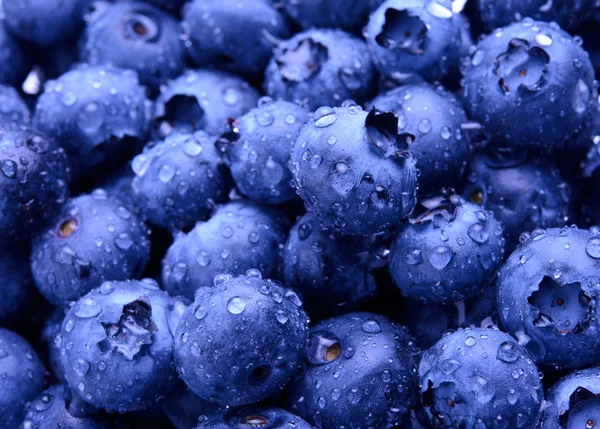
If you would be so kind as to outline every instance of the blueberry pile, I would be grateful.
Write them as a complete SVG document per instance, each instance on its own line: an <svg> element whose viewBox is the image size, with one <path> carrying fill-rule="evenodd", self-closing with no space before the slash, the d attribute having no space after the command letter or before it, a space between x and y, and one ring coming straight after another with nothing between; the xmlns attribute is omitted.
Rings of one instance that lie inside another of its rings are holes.
<svg viewBox="0 0 600 429"><path fill-rule="evenodd" d="M0 0L0 429L600 429L600 84L600 0Z"/></svg>

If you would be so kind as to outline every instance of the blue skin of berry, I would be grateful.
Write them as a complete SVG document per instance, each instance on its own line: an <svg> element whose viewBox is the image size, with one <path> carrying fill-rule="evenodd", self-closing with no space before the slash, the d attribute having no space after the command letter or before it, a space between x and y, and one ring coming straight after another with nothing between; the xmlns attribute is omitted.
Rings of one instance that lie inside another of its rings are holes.
<svg viewBox="0 0 600 429"><path fill-rule="evenodd" d="M461 125L465 124L468 120L461 103L451 94L444 90L425 83L406 85L379 95L368 104L382 111L393 111L398 117L398 131L411 133L417 137L409 148L416 160L419 171L419 193L424 194L437 191L442 188L456 185L463 173L471 151L469 142L466 137L461 134Z"/></svg>
<svg viewBox="0 0 600 429"><path fill-rule="evenodd" d="M178 326L175 338L175 362L179 375L189 388L201 398L224 405L237 406L255 403L272 395L277 394L298 371L305 355L308 333L308 319L295 292L284 288L272 281L250 276L241 276L226 280L210 288L201 288L197 293L194 301L184 313Z"/></svg>
<svg viewBox="0 0 600 429"><path fill-rule="evenodd" d="M94 167L98 173L106 175L105 167L124 161L139 150L145 139L151 113L151 105L145 94L145 89L139 84L134 72L111 67L97 66L82 66L68 72L57 79L47 83L44 91L38 100L32 122L33 126L59 141L70 157L74 176L89 175Z"/></svg>
<svg viewBox="0 0 600 429"><path fill-rule="evenodd" d="M232 175L237 187L241 193L256 202L266 204L282 204L296 197L295 189L291 185L292 175L287 165L290 154L301 128L308 120L309 116L303 108L295 104L284 101L273 101L268 98L262 98L257 107L235 121L232 125L233 139L226 147L226 151Z"/></svg>
<svg viewBox="0 0 600 429"><path fill-rule="evenodd" d="M529 337L526 346L536 361L543 366L556 369L576 369L596 365L600 362L598 314L600 310L597 303L600 290L597 279L600 274L598 266L600 239L600 230L594 227L590 230L565 227L534 231L528 240L518 247L508 259L500 272L497 284L497 306L502 325L507 332L514 333L520 331Z"/></svg>
<svg viewBox="0 0 600 429"><path fill-rule="evenodd" d="M281 212L254 204L247 201L239 200L219 207L208 221L199 223L187 234L179 234L167 252L163 261L162 286L172 295L182 295L192 299L196 290L200 287L213 285L214 278L220 274L240 275L252 268L258 269L265 277L276 277L279 272L282 259L282 250L289 227L288 221Z"/></svg>
<svg viewBox="0 0 600 429"><path fill-rule="evenodd" d="M47 389L34 399L27 408L25 418L22 423L22 428L33 427L37 429L52 429L57 428L76 429L110 429L114 428L114 423L106 416L97 416L75 417L69 413L65 399L64 385L56 385Z"/></svg>
<svg viewBox="0 0 600 429"><path fill-rule="evenodd" d="M0 237L5 244L27 240L46 226L68 197L69 168L66 155L54 140L26 126L5 122L0 127L0 149L2 154L0 158Z"/></svg>
<svg viewBox="0 0 600 429"><path fill-rule="evenodd" d="M40 342L44 347L44 354L45 360L48 364L53 376L54 376L59 383L64 383L64 373L60 361L60 349L56 342L57 335L60 333L63 321L65 316L65 312L63 308L57 307L52 312L45 320L41 330Z"/></svg>
<svg viewBox="0 0 600 429"><path fill-rule="evenodd" d="M426 303L447 303L473 298L480 293L483 285L489 282L500 267L504 258L505 240L503 236L503 227L494 217L491 212L486 212L476 205L465 201L455 195L404 223L399 226L396 239L390 252L390 272L395 283L406 297Z"/></svg>
<svg viewBox="0 0 600 429"><path fill-rule="evenodd" d="M368 49L376 66L382 75L392 75L396 73L419 74L428 81L438 80L458 69L459 61L458 53L461 43L461 23L459 19L455 19L450 6L441 1L428 2L433 7L426 7L424 0L387 0L372 13L365 29Z"/></svg>
<svg viewBox="0 0 600 429"><path fill-rule="evenodd" d="M211 65L218 68L251 76L260 76L271 58L275 47L280 40L288 38L290 32L286 21L282 14L271 5L269 1L259 0L194 0L186 6L182 26L189 42L188 53L195 63L201 66ZM219 29L218 37L214 34Z"/></svg>
<svg viewBox="0 0 600 429"><path fill-rule="evenodd" d="M33 400L44 388L44 368L42 363L35 351L19 334L0 327L0 354L1 358L0 377L3 381L0 390L0 426L6 428L17 427L23 418L26 402Z"/></svg>
<svg viewBox="0 0 600 429"><path fill-rule="evenodd" d="M16 122L26 124L30 122L30 113L29 109L16 90L10 86L0 84L0 119L9 122Z"/></svg>
<svg viewBox="0 0 600 429"><path fill-rule="evenodd" d="M438 428L455 427L475 428L479 425L483 427L501 427L520 429L529 429L535 426L540 417L543 398L543 391L538 371L526 350L509 335L494 328L462 328L443 337L430 349L423 354L419 369L423 405L434 427ZM497 426L497 416L502 417L502 422Z"/></svg>
<svg viewBox="0 0 600 429"><path fill-rule="evenodd" d="M52 225L40 234L33 242L31 257L31 268L38 289L47 300L59 306L77 299L107 280L124 280L140 276L149 258L150 246L147 229L143 223L118 200L99 189L88 195L82 195L68 201L54 220Z"/></svg>
<svg viewBox="0 0 600 429"><path fill-rule="evenodd" d="M161 407L164 413L176 428L186 429L195 427L198 423L200 417L206 418L215 415L224 410L224 407L218 405L200 398L185 386L184 382L180 382L178 386L171 393L168 398L166 398Z"/></svg>
<svg viewBox="0 0 600 429"><path fill-rule="evenodd" d="M182 75L169 83L156 100L155 113L153 124L153 134L159 140L164 138L174 131L189 133L199 130L204 130L210 134L217 135L229 131L229 120L243 115L255 106L259 98L259 93L245 81L236 75L214 70L195 69L187 71Z"/></svg>
<svg viewBox="0 0 600 429"><path fill-rule="evenodd" d="M33 44L46 47L60 43L76 35L82 26L85 11L90 2L89 0L30 0L26 2L16 1L9 1L3 4L4 20L6 27L17 37Z"/></svg>
<svg viewBox="0 0 600 429"><path fill-rule="evenodd" d="M128 3L119 3L102 8L90 17L80 43L80 54L81 60L92 65L109 64L125 69L131 69L137 72L141 84L148 86L152 91L157 91L160 85L181 74L185 66L185 49L180 39L181 29L175 17L160 9L141 2L130 2Z"/></svg>
<svg viewBox="0 0 600 429"><path fill-rule="evenodd" d="M315 428L302 419L280 408L268 408L254 406L235 410L210 417L196 426L195 429L245 429L249 427L258 427L266 429L279 429L283 428L306 429L313 429Z"/></svg>
<svg viewBox="0 0 600 429"><path fill-rule="evenodd" d="M4 65L0 69L0 83L15 86L19 86L27 76L30 70L32 64L32 60L29 53L22 44L17 41L7 30L5 21L0 22L0 64Z"/></svg>
<svg viewBox="0 0 600 429"><path fill-rule="evenodd" d="M376 287L375 280L372 273L374 256L371 252L369 239L358 236L344 236L323 228L319 219L312 213L307 213L298 219L291 231L285 247L283 263L285 284L300 291L304 298L304 306L311 318L331 317L337 312L346 312L350 309L357 308L360 303L374 294Z"/></svg>
<svg viewBox="0 0 600 429"><path fill-rule="evenodd" d="M596 3L592 0L553 0L551 3L546 0L532 0L528 1L510 0L499 2L491 0L478 0L478 6L481 12L481 18L490 30L508 25L521 19L516 17L530 17L539 21L554 22L558 23L562 28L569 29L576 29L584 20L590 16L594 9Z"/></svg>
<svg viewBox="0 0 600 429"><path fill-rule="evenodd" d="M166 292L159 290L157 283L148 279L138 281L108 282L79 299L65 316L60 335L60 357L67 383L71 389L85 401L98 408L121 412L145 409L154 405L175 387L178 378L173 365L173 337L177 324L186 307L182 301L170 297Z"/></svg>
<svg viewBox="0 0 600 429"><path fill-rule="evenodd" d="M302 104L310 110L314 110L322 106L339 106L345 99L352 99L359 103L366 101L372 94L377 82L377 75L364 42L355 36L340 30L326 29L311 29L297 34L290 39L282 42L278 45L270 62L266 69L264 87L267 94L275 99L281 99Z"/></svg>
<svg viewBox="0 0 600 429"><path fill-rule="evenodd" d="M544 429L585 428L594 428L600 420L598 412L599 408L598 397L600 393L600 368L594 367L574 372L559 379L546 393L546 406L541 421L541 425Z"/></svg>
<svg viewBox="0 0 600 429"><path fill-rule="evenodd" d="M528 159L523 152L517 156L499 157L493 152L476 154L470 162L464 186L461 193L464 198L494 213L495 217L505 225L505 233L511 244L517 244L520 234L525 231L530 231L538 227L545 228L563 226L572 218L572 208L573 202L570 185L561 179L559 171L553 166L536 159Z"/></svg>
<svg viewBox="0 0 600 429"><path fill-rule="evenodd" d="M300 195L309 211L313 211L327 226L334 227L342 233L356 235L368 235L392 228L413 209L416 202L417 178L415 162L408 152L407 144L412 138L407 135L397 135L397 119L392 113L364 112L356 104L346 107L336 108L322 107L315 112L312 119L302 129L291 154L290 165Z"/></svg>
<svg viewBox="0 0 600 429"><path fill-rule="evenodd" d="M523 149L544 149L560 143L575 132L581 125L593 98L594 71L587 54L572 37L556 26L542 22L526 19L520 22L498 30L480 40L465 70L462 82L464 105L469 116L484 125L491 134L495 144ZM524 111L533 113L523 116Z"/></svg>
<svg viewBox="0 0 600 429"><path fill-rule="evenodd" d="M23 319L35 287L29 265L28 250L16 248L11 248L10 251L2 251L0 254L0 273L2 280L0 287L0 326L16 327L18 322Z"/></svg>
<svg viewBox="0 0 600 429"><path fill-rule="evenodd" d="M286 13L305 30L313 27L326 28L339 28L351 31L357 31L361 30L368 20L369 13L382 3L384 0L332 0L325 2L318 0L283 0L281 2Z"/></svg>
<svg viewBox="0 0 600 429"><path fill-rule="evenodd" d="M387 428L406 421L415 402L418 383L416 372L416 348L406 329L379 315L368 313L351 313L324 321L311 328L305 368L303 372L290 383L286 408L314 425L323 429L378 427ZM398 410L393 413L388 412L392 408Z"/></svg>
<svg viewBox="0 0 600 429"><path fill-rule="evenodd" d="M231 179L214 144L215 139L201 132L193 134L171 134L166 140L147 147L144 152L133 159L132 168L136 175L131 183L133 196L143 216L150 223L171 230L177 231L193 226L196 222L209 216L216 204L225 202L231 186Z"/></svg>

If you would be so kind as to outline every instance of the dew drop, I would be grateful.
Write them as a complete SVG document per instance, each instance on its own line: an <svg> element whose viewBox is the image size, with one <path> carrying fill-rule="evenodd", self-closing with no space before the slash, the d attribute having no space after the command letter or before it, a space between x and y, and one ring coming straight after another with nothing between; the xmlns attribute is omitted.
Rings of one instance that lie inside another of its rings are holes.
<svg viewBox="0 0 600 429"><path fill-rule="evenodd" d="M244 311L246 306L243 300L240 298L236 296L229 299L227 303L227 310L232 314L240 314Z"/></svg>

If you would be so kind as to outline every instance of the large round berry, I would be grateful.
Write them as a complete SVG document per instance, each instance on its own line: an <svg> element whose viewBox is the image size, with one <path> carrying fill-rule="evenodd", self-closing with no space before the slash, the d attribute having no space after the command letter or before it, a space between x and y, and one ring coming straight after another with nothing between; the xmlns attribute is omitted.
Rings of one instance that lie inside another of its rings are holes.
<svg viewBox="0 0 600 429"><path fill-rule="evenodd" d="M154 280L145 279L140 281L108 282L79 299L66 315L57 341L60 347L60 357L67 383L74 393L93 406L111 411L123 412L147 408L155 405L168 394L176 384L177 378L173 363L173 335L185 306L182 302L172 298L160 289Z"/></svg>
<svg viewBox="0 0 600 429"><path fill-rule="evenodd" d="M17 37L33 44L43 46L49 46L61 43L76 35L82 26L88 0L42 0L12 1L3 2L3 20L8 29Z"/></svg>
<svg viewBox="0 0 600 429"><path fill-rule="evenodd" d="M382 111L393 111L398 118L398 131L411 133L417 137L410 147L411 153L417 161L417 167L419 171L419 193L424 194L457 184L464 171L465 167L470 156L470 142L466 136L462 134L461 128L466 125L468 120L461 104L454 96L440 87L435 87L428 84L423 83L405 85L380 95L370 102L373 107Z"/></svg>
<svg viewBox="0 0 600 429"><path fill-rule="evenodd" d="M363 102L371 95L376 83L376 73L364 42L355 36L336 29L312 29L297 34L290 39L279 44L265 72L265 89L268 95L276 99L281 99L300 103L313 110L325 105L337 106L347 99Z"/></svg>
<svg viewBox="0 0 600 429"><path fill-rule="evenodd" d="M5 122L0 125L0 232L1 246L6 248L10 243L26 240L39 232L54 216L68 197L69 170L67 157L62 149L58 147L55 141L31 128L13 123Z"/></svg>
<svg viewBox="0 0 600 429"><path fill-rule="evenodd" d="M543 401L543 390L538 371L526 350L509 335L494 328L465 328L444 336L430 349L424 353L419 368L422 402L434 428L456 428L499 427L519 429L531 429L537 426Z"/></svg>
<svg viewBox="0 0 600 429"><path fill-rule="evenodd" d="M98 189L91 194L79 196L68 201L54 221L54 223L34 240L31 257L31 268L38 289L46 299L57 305L63 305L69 301L77 299L107 280L125 280L140 275L149 258L150 246L147 227L116 198L107 196L105 191Z"/></svg>
<svg viewBox="0 0 600 429"><path fill-rule="evenodd" d="M536 361L546 366L561 369L582 368L600 364L600 284L598 280L600 276L600 230L596 227L588 230L567 227L534 230L529 239L515 250L501 270L497 285L497 298L498 312L503 326L507 332L520 332L528 336L526 346Z"/></svg>
<svg viewBox="0 0 600 429"><path fill-rule="evenodd" d="M259 93L245 81L237 76L225 72L201 70L189 70L162 89L160 94L156 101L153 131L159 139L163 139L175 130L184 133L192 133L197 130L204 130L210 134L220 134L229 130L229 123L234 119L244 114L256 105L259 98Z"/></svg>
<svg viewBox="0 0 600 429"><path fill-rule="evenodd" d="M337 429L342 427L355 429L370 427L383 428L402 427L407 422L411 409L415 404L418 382L415 368L417 351L406 329L377 314L365 313L352 313L322 322L311 328L305 368L290 384L287 402L289 410L322 429Z"/></svg>
<svg viewBox="0 0 600 429"><path fill-rule="evenodd" d="M193 392L204 399L230 406L252 404L272 395L279 394L290 378L298 372L305 353L308 333L308 319L302 308L300 298L291 290L286 290L274 282L262 279L256 270L251 270L250 275L237 277L221 276L222 282L210 288L203 288L198 291L194 301L184 313L178 326L175 339L175 360L180 377Z"/></svg>
<svg viewBox="0 0 600 429"><path fill-rule="evenodd" d="M562 141L577 130L582 123L593 96L594 72L587 54L572 36L552 24L525 19L523 21L494 31L479 42L464 73L463 86L464 105L471 118L482 123L491 134L496 144L527 149L547 148ZM522 112L532 112L528 116Z"/></svg>
<svg viewBox="0 0 600 429"><path fill-rule="evenodd" d="M365 29L367 44L375 65L383 75L393 77L397 74L417 74L430 81L438 80L447 75L458 70L459 50L461 42L460 19L456 19L451 3L437 0L387 0L372 13Z"/></svg>
<svg viewBox="0 0 600 429"><path fill-rule="evenodd" d="M34 350L19 334L0 327L0 381L0 426L6 428L15 428L22 421L24 414L24 409L27 402L32 400L44 389L44 366Z"/></svg>
<svg viewBox="0 0 600 429"><path fill-rule="evenodd" d="M189 298L193 298L195 291L202 286L211 286L216 276L222 274L240 275L251 269L257 269L266 277L275 277L279 272L282 258L281 254L289 226L287 220L281 212L263 207L242 200L229 203L218 208L208 221L199 223L187 235L182 233L178 235L164 258L162 275L163 287L173 295L183 295Z"/></svg>
<svg viewBox="0 0 600 429"><path fill-rule="evenodd" d="M484 211L474 204L465 201L454 194L447 199L432 201L431 208L400 225L390 256L390 272L395 283L406 297L428 303L456 302L475 297L492 278L503 261L505 242L502 225L494 218L491 212Z"/></svg>
<svg viewBox="0 0 600 429"><path fill-rule="evenodd" d="M371 234L392 228L413 209L416 202L417 178L415 164L408 147L414 136L398 133L398 119L392 112L381 113L374 109L367 113L354 104L338 108L321 107L314 113L312 118L301 131L291 155L290 164L300 195L308 208L321 218L326 225L334 227L347 234Z"/></svg>
<svg viewBox="0 0 600 429"><path fill-rule="evenodd" d="M27 408L25 418L20 427L23 429L54 429L58 428L65 429L112 429L115 427L111 418L105 415L74 416L69 412L70 402L66 399L68 396L64 385L56 385L49 388L43 392L30 403Z"/></svg>
<svg viewBox="0 0 600 429"><path fill-rule="evenodd" d="M296 429L315 429L310 424L298 417L280 408L266 408L254 406L239 409L235 409L227 413L221 413L202 419L195 429L246 429L251 428L274 429L281 429L285 428Z"/></svg>
<svg viewBox="0 0 600 429"><path fill-rule="evenodd" d="M323 228L320 221L314 214L309 212L298 219L291 231L284 252L283 266L285 285L299 290L304 298L304 306L311 317L329 317L339 312L347 312L348 308L354 308L375 293L376 285L372 272L375 267L375 257L371 251L371 241L365 237L342 235L332 230Z"/></svg>
<svg viewBox="0 0 600 429"><path fill-rule="evenodd" d="M154 90L169 79L179 76L185 67L185 50L181 38L181 31L178 21L171 15L159 9L141 2L124 2L101 7L87 18L87 26L80 42L80 58L91 65L104 64L111 64L117 67L135 70L141 83Z"/></svg>
<svg viewBox="0 0 600 429"><path fill-rule="evenodd" d="M203 67L209 65L251 76L258 76L262 74L272 55L273 50L281 39L286 39L289 34L288 24L284 17L269 1L259 0L193 0L185 9L183 27L189 54L198 65Z"/></svg>
<svg viewBox="0 0 600 429"><path fill-rule="evenodd" d="M303 108L295 104L284 101L274 101L267 97L260 99L258 107L252 110L231 124L232 132L223 137L228 137L226 151L230 164L231 173L240 192L257 202L267 204L280 204L290 200L296 196L295 189L291 186L292 175L287 166L290 153L303 125L308 121L308 114Z"/></svg>
<svg viewBox="0 0 600 429"><path fill-rule="evenodd" d="M47 83L43 93L38 99L32 123L37 128L57 140L71 158L75 176L88 175L95 173L106 175L106 171L103 167L121 162L140 149L146 135L149 118L149 102L146 97L144 88L140 86L134 72L104 66L82 66L66 73L57 79Z"/></svg>
<svg viewBox="0 0 600 429"><path fill-rule="evenodd" d="M231 179L214 144L215 139L199 131L192 134L171 134L165 141L149 145L144 152L133 159L132 166L135 176L131 184L133 196L143 215L151 223L170 230L180 230L193 226L195 222L207 218L216 204L223 203L227 198L231 185Z"/></svg>
<svg viewBox="0 0 600 429"><path fill-rule="evenodd" d="M600 423L600 368L594 367L572 373L560 379L547 391L544 411L541 422L541 427L545 429L572 429L581 428L590 429L597 428Z"/></svg>

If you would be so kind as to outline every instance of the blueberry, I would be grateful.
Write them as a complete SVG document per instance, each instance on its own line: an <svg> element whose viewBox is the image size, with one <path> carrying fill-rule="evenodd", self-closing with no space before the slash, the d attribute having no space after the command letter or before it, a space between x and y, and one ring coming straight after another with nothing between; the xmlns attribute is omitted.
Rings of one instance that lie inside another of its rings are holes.
<svg viewBox="0 0 600 429"><path fill-rule="evenodd" d="M382 113L373 109L368 113L351 104L345 104L342 108L321 107L314 113L312 118L301 131L291 155L290 164L299 193L307 206L328 226L333 226L345 234L368 235L394 227L398 221L408 215L416 203L417 180L415 162L408 151L408 145L415 137L406 133L398 134L398 118L391 112Z"/></svg>
<svg viewBox="0 0 600 429"><path fill-rule="evenodd" d="M572 199L570 186L561 179L559 171L553 166L538 159L528 159L525 153L504 153L496 151L477 154L469 164L468 179L462 190L463 197L473 203L492 211L495 217L504 224L506 236L512 244L517 244L521 232L533 230L538 227L543 228L562 226L567 224L572 215Z"/></svg>
<svg viewBox="0 0 600 429"><path fill-rule="evenodd" d="M315 429L310 424L296 416L280 408L264 408L255 406L235 410L210 417L198 424L194 429L245 429L249 428L278 429L290 428L297 429Z"/></svg>
<svg viewBox="0 0 600 429"><path fill-rule="evenodd" d="M470 142L461 132L461 127L468 125L468 119L460 102L452 95L441 87L434 87L426 83L406 85L380 95L369 104L381 111L393 111L398 117L398 132L407 132L416 136L414 143L410 146L410 150L416 160L419 171L419 193L424 194L437 191L441 188L453 186L452 180L457 182L463 173L466 163L470 156Z"/></svg>
<svg viewBox="0 0 600 429"><path fill-rule="evenodd" d="M27 240L41 230L54 216L68 197L69 168L67 158L63 150L57 146L55 141L26 126L3 122L0 126L0 150L2 154L0 161L0 218L0 238L5 249L11 243Z"/></svg>
<svg viewBox="0 0 600 429"><path fill-rule="evenodd" d="M173 231L191 227L196 221L207 218L216 204L224 202L227 198L231 181L228 173L222 164L220 156L214 144L215 139L199 131L193 134L171 134L165 141L148 146L143 153L135 157L132 162L132 168L136 175L132 182L133 196L143 215L151 223Z"/></svg>
<svg viewBox="0 0 600 429"><path fill-rule="evenodd" d="M590 230L566 228L535 229L528 239L512 253L501 270L497 285L497 306L503 327L509 332L520 332L533 358L546 367L560 369L583 368L600 363L598 314L600 309L597 303L600 293L598 261L600 257L600 231L596 226Z"/></svg>
<svg viewBox="0 0 600 429"><path fill-rule="evenodd" d="M121 412L144 409L154 405L168 394L174 387L177 379L173 364L173 336L178 322L185 308L184 304L159 289L157 283L149 279L138 281L106 282L78 300L65 317L59 338L61 361L67 383L74 393L93 406L111 411Z"/></svg>
<svg viewBox="0 0 600 429"><path fill-rule="evenodd" d="M116 3L99 9L97 13L91 15L80 43L80 58L91 65L110 64L125 69L131 69L137 71L140 82L155 91L169 79L175 78L181 74L185 66L185 49L180 39L181 31L178 21L171 15L150 5L139 2Z"/></svg>
<svg viewBox="0 0 600 429"><path fill-rule="evenodd" d="M29 0L25 1L11 1L3 2L3 20L7 28L14 36L36 45L45 46L55 45L76 36L83 24L83 19L89 0Z"/></svg>
<svg viewBox="0 0 600 429"><path fill-rule="evenodd" d="M68 201L50 227L38 236L33 243L31 258L31 269L38 289L46 299L57 305L63 305L72 300L76 300L107 280L124 280L141 275L149 256L150 248L147 230L143 223L118 200L113 197L108 197L105 191L98 189L91 194L79 196Z"/></svg>
<svg viewBox="0 0 600 429"><path fill-rule="evenodd" d="M252 76L261 76L271 57L273 49L281 39L286 39L289 35L289 29L286 20L267 0L195 0L185 7L183 26L190 56L200 66L212 65L219 68Z"/></svg>
<svg viewBox="0 0 600 429"><path fill-rule="evenodd" d="M482 20L490 30L510 24L515 21L519 21L524 17L530 17L537 20L551 22L557 22L561 27L569 29L576 29L586 18L590 16L596 4L595 0L554 0L551 2L547 0L511 1L505 1L501 2L490 0L478 0Z"/></svg>
<svg viewBox="0 0 600 429"><path fill-rule="evenodd" d="M600 368L596 367L574 372L562 378L547 391L546 404L541 422L541 427L548 429L581 428L592 429L600 422L600 400L598 396L600 392Z"/></svg>
<svg viewBox="0 0 600 429"><path fill-rule="evenodd" d="M459 64L458 51L461 44L461 28L460 21L454 18L451 1L447 0L387 0L372 13L365 31L368 47L376 67L383 75L406 74L419 74L428 81L438 80L458 69Z"/></svg>
<svg viewBox="0 0 600 429"><path fill-rule="evenodd" d="M497 30L479 41L464 72L463 87L464 105L470 117L484 125L490 132L496 144L524 149L544 149L559 144L580 127L593 97L594 72L587 55L576 40L553 24L525 19L521 22ZM524 116L524 111L532 113Z"/></svg>
<svg viewBox="0 0 600 429"><path fill-rule="evenodd" d="M190 390L181 382L163 403L162 408L164 412L175 428L180 429L187 429L194 428L198 423L200 418L206 420L210 416L217 414L225 408L218 405L200 398Z"/></svg>
<svg viewBox="0 0 600 429"><path fill-rule="evenodd" d="M22 429L53 429L57 428L72 429L111 429L115 427L112 421L107 416L96 416L76 417L71 415L68 410L69 405L65 399L65 386L61 385L56 385L47 389L38 396L28 405L26 415L20 427Z"/></svg>
<svg viewBox="0 0 600 429"><path fill-rule="evenodd" d="M43 94L39 97L32 122L36 128L52 137L57 139L70 157L75 176L93 174L89 170L94 168L100 173L106 174L104 167L116 164L127 159L130 155L138 151L145 138L149 121L149 103L143 87L139 85L134 72L104 66L85 66L71 70L57 79L46 84Z"/></svg>
<svg viewBox="0 0 600 429"><path fill-rule="evenodd" d="M231 173L240 192L258 203L271 204L280 204L288 201L296 196L295 189L291 186L292 175L287 166L287 161L301 128L308 120L308 114L302 107L285 101L274 101L266 96L259 101L258 107L252 110L232 123L232 133L228 134L229 138L226 147L226 152L230 162Z"/></svg>
<svg viewBox="0 0 600 429"><path fill-rule="evenodd" d="M527 351L509 335L494 328L465 328L443 337L430 349L424 353L419 368L422 402L434 428L461 428L494 427L531 429L537 425L540 416L543 399L543 391L537 368L532 362Z"/></svg>
<svg viewBox="0 0 600 429"><path fill-rule="evenodd" d="M0 378L2 382L0 386L0 426L6 428L16 428L23 418L25 403L32 400L44 389L44 368L42 363L35 351L21 336L16 333L0 327Z"/></svg>
<svg viewBox="0 0 600 429"><path fill-rule="evenodd" d="M495 219L491 212L482 211L477 205L464 201L455 194L446 199L425 202L429 209L413 217L399 227L396 238L390 253L390 272L394 281L405 297L427 303L443 303L460 301L475 297L493 277L503 261L505 242L502 225Z"/></svg>
<svg viewBox="0 0 600 429"><path fill-rule="evenodd" d="M257 270L251 270L250 275L235 277L221 276L222 281L213 287L199 289L194 301L184 313L178 326L175 338L175 361L180 377L192 391L205 400L233 406L251 404L278 393L299 369L306 350L308 331L308 320L297 295L290 289L285 289L271 280L263 280Z"/></svg>
<svg viewBox="0 0 600 429"><path fill-rule="evenodd" d="M30 53L7 31L6 20L0 20L0 64L3 64L0 68L0 83L15 86L20 86L27 76L32 66L32 59ZM15 2L16 5L21 2Z"/></svg>
<svg viewBox="0 0 600 429"><path fill-rule="evenodd" d="M224 72L209 70L188 70L182 75L168 84L162 91L156 101L154 123L154 133L159 139L163 139L175 130L185 133L191 133L197 130L204 130L210 134L218 135L229 130L229 120L241 116L255 106L259 98L258 92L242 79L234 75Z"/></svg>
<svg viewBox="0 0 600 429"><path fill-rule="evenodd" d="M403 427L415 402L418 383L416 372L416 348L406 329L377 314L365 313L351 313L322 322L311 328L305 370L289 385L288 409L314 425L324 429L344 428L355 429L370 427L382 428Z"/></svg>
<svg viewBox="0 0 600 429"><path fill-rule="evenodd" d="M282 0L281 3L286 13L305 30L313 27L328 28L339 28L351 31L360 31L367 21L369 13L382 3L384 0L329 0L325 3L320 0Z"/></svg>
<svg viewBox="0 0 600 429"><path fill-rule="evenodd" d="M183 295L192 299L195 292L201 286L212 286L216 275L223 274L241 275L251 268L257 269L266 277L272 277L279 272L282 257L281 255L288 228L288 222L281 212L256 205L250 202L239 200L219 207L207 222L198 223L194 229L187 234L179 234L163 259L162 285L171 295Z"/></svg>
<svg viewBox="0 0 600 429"><path fill-rule="evenodd" d="M10 86L0 84L0 120L8 122L16 122L25 124L30 121L30 113L29 109L16 90Z"/></svg>
<svg viewBox="0 0 600 429"><path fill-rule="evenodd" d="M376 72L373 66L365 43L357 37L339 30L329 29L311 29L297 34L290 39L279 44L265 72L265 89L268 95L274 98L297 102L304 105L311 111L325 105L337 106L347 99L353 99L358 102L363 102L371 95L376 84Z"/></svg>
<svg viewBox="0 0 600 429"><path fill-rule="evenodd" d="M29 265L28 250L16 247L9 250L4 250L0 252L0 278L2 278L0 285L0 326L5 326L16 327L17 323L24 319L24 314L27 310L30 299L35 288Z"/></svg>
<svg viewBox="0 0 600 429"><path fill-rule="evenodd" d="M358 236L344 236L322 227L318 218L312 213L307 213L298 219L291 231L285 247L283 263L285 284L299 290L304 298L304 306L311 317L329 317L338 312L345 312L349 308L354 308L375 293L376 286L372 271L374 267L374 259L369 239Z"/></svg>

